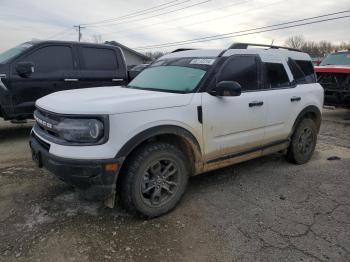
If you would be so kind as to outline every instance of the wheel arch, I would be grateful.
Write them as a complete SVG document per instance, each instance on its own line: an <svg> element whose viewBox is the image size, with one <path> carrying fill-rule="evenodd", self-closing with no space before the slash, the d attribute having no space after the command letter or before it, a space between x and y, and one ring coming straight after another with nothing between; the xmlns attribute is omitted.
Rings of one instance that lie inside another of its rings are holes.
<svg viewBox="0 0 350 262"><path fill-rule="evenodd" d="M304 118L310 118L315 121L316 127L317 127L317 131L319 132L321 123L322 117L320 109L316 106L312 105L305 107L299 114L294 122L291 134L293 134L296 128L300 121Z"/></svg>
<svg viewBox="0 0 350 262"><path fill-rule="evenodd" d="M127 158L140 147L144 145L149 142L156 141L163 141L168 142L177 146L186 153L190 160L192 174L198 173L202 169L203 165L201 149L199 142L193 134L185 128L174 125L163 125L149 128L139 133L130 139L119 151L116 156L117 159L124 159L121 168L122 170L125 165Z"/></svg>

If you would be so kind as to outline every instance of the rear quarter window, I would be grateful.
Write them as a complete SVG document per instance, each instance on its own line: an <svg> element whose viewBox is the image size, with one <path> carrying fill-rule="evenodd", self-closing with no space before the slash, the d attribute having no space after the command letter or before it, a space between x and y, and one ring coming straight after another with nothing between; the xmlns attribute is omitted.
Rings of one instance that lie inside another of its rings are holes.
<svg viewBox="0 0 350 262"><path fill-rule="evenodd" d="M315 83L316 81L316 77L315 75L313 66L311 61L295 60L289 57L288 61L288 65L292 73L294 79L297 84L304 84Z"/></svg>
<svg viewBox="0 0 350 262"><path fill-rule="evenodd" d="M311 61L301 60L295 60L296 64L297 64L304 74L305 75L305 79L306 83L315 83L316 81L316 76L315 74L313 65Z"/></svg>

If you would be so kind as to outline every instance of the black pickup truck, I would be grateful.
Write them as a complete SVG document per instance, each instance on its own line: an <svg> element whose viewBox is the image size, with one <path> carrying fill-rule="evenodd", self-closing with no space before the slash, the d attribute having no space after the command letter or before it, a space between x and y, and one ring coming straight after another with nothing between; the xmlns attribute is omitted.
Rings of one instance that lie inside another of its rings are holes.
<svg viewBox="0 0 350 262"><path fill-rule="evenodd" d="M35 107L35 100L51 93L64 90L104 86L125 85L128 81L128 73L123 53L120 48L112 45L57 41L31 41L19 45L0 54L0 116L6 120L14 119L17 120L32 118Z"/></svg>

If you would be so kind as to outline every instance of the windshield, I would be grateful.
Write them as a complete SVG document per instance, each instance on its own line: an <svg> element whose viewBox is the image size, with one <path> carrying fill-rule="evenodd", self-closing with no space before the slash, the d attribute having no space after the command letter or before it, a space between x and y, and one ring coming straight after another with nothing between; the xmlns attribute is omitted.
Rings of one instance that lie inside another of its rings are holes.
<svg viewBox="0 0 350 262"><path fill-rule="evenodd" d="M322 61L320 65L322 66L327 65L350 65L350 52L337 52L339 53L334 53L329 55Z"/></svg>
<svg viewBox="0 0 350 262"><path fill-rule="evenodd" d="M216 60L212 58L178 58L176 59L170 59L157 61L143 71L133 80L129 83L128 87L132 88L160 91L182 93L188 93L194 91L198 84L214 62Z"/></svg>
<svg viewBox="0 0 350 262"><path fill-rule="evenodd" d="M22 52L27 49L33 46L29 43L24 43L20 45L19 45L4 52L0 53L0 63L3 63L14 57Z"/></svg>

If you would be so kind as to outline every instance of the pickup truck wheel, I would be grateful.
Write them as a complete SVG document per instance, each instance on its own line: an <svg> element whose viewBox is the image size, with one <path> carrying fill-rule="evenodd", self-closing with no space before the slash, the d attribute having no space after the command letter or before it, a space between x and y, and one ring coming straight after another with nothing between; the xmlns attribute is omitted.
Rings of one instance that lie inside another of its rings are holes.
<svg viewBox="0 0 350 262"><path fill-rule="evenodd" d="M309 161L311 158L316 146L317 136L317 128L315 122L311 119L305 118L299 123L294 132L292 136L290 145L288 149L286 157L288 161L297 164L303 164Z"/></svg>
<svg viewBox="0 0 350 262"><path fill-rule="evenodd" d="M159 142L146 145L135 152L131 158L127 163L126 169L121 181L121 190L120 195L123 205L129 212L150 218L159 216L168 212L176 206L185 191L189 175L189 170L186 163L187 161L184 155L176 146L166 143Z"/></svg>

